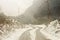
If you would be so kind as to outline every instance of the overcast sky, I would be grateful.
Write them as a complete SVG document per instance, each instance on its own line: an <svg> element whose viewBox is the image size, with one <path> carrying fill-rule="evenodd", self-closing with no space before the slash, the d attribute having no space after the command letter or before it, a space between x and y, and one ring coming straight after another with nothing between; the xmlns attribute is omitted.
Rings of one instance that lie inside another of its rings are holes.
<svg viewBox="0 0 60 40"><path fill-rule="evenodd" d="M33 0L0 0L0 6L5 13L6 15L13 16L17 16L18 14L18 7L20 12L19 14L21 15L28 7L32 5Z"/></svg>

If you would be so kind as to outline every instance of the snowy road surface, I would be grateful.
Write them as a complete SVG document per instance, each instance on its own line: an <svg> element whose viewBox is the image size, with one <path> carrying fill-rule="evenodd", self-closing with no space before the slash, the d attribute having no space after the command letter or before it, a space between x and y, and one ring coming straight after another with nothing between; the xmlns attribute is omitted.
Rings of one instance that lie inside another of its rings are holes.
<svg viewBox="0 0 60 40"><path fill-rule="evenodd" d="M49 24L47 28L45 25L33 25L35 26L31 25L26 25L26 27L25 28L21 28L17 29L13 32L8 33L8 35L7 35L3 38L1 39L4 40L60 40L60 36L59 38L55 36L55 32L54 34L55 30L59 31L55 28L59 27L59 25L57 26L58 23L55 23L58 21L55 22L54 20L51 24L50 22L50 26ZM54 25L51 25L52 24ZM55 27L55 25L56 25L56 26ZM60 35L60 34L59 33L59 35Z"/></svg>

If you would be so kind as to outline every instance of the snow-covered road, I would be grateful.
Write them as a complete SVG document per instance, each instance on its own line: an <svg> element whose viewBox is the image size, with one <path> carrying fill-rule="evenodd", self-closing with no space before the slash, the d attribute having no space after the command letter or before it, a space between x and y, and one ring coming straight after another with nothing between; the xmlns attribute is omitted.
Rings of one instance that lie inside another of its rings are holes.
<svg viewBox="0 0 60 40"><path fill-rule="evenodd" d="M55 33L54 33L57 27L59 27L58 23L56 23L57 21L56 22L55 21L52 22L50 25L48 25L48 27L45 26L45 25L25 25L26 27L24 28L15 29L15 31L13 31L7 34L9 34L4 36L4 38L2 38L2 40L60 40L60 37L57 37L55 36ZM53 24L52 26L51 24ZM57 31L59 31L57 30ZM55 27L56 27L56 28Z"/></svg>
<svg viewBox="0 0 60 40"><path fill-rule="evenodd" d="M10 33L6 36L4 36L6 37L1 40L34 40L35 40L37 35L36 36L36 31L38 31L38 29L39 29L40 32L40 29L39 28L36 28L28 27L30 28L25 28L21 29L20 27L20 29L16 29L15 31ZM40 40L40 38L44 38L43 35L41 35L43 37L41 37L37 40ZM39 34L38 38L40 36L40 35ZM29 34L30 34L30 35L29 36ZM30 39L29 38L30 36Z"/></svg>

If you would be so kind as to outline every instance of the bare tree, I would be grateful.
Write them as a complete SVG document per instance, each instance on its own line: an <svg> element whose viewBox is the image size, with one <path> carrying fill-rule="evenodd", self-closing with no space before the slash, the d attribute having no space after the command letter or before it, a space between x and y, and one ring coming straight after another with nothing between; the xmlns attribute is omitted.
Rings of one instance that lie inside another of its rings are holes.
<svg viewBox="0 0 60 40"><path fill-rule="evenodd" d="M51 19L51 13L50 7L49 3L50 5L50 0L47 0L48 12L48 19L50 23Z"/></svg>

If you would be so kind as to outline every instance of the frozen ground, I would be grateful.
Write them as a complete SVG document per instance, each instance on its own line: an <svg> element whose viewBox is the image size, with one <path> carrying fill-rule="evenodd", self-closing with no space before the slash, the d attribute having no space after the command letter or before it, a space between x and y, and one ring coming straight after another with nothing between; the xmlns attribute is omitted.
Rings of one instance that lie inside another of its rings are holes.
<svg viewBox="0 0 60 40"><path fill-rule="evenodd" d="M59 27L60 29L60 25L58 21L59 20L55 20L55 21L50 22L50 24L46 25L45 24L39 25L30 25L32 24L28 25L24 25L24 27L22 28L14 29L16 30L9 32L6 36L5 34L2 38L1 36L1 40L60 40L60 31Z"/></svg>

